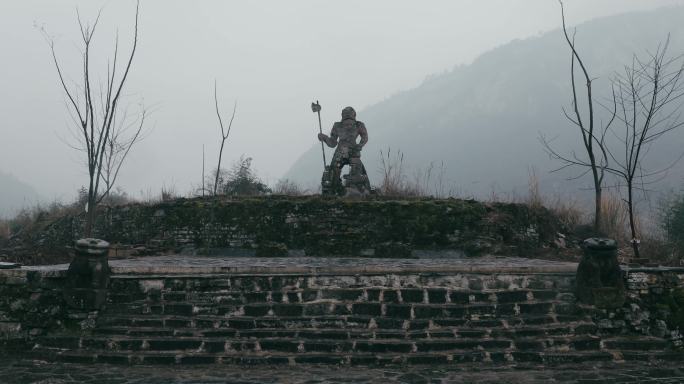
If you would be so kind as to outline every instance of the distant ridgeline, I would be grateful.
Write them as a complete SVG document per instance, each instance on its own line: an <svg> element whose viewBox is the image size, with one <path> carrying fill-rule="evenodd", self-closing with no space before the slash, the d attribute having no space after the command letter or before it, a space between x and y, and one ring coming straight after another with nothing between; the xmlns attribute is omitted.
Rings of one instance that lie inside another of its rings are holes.
<svg viewBox="0 0 684 384"><path fill-rule="evenodd" d="M430 167L431 162L438 169L443 162L445 180L435 180L438 172L432 172L433 184L447 186L445 191L435 190L430 193L444 194L452 188L460 195L478 197L498 193L526 193L529 169L535 166L542 194L573 193L573 198L582 198L581 188L591 185L590 179L566 180L581 173L581 168L555 173L547 173L561 165L550 160L538 140L540 133L554 139L555 149L568 155L582 147L579 132L564 116L561 107L570 107L572 92L570 85L570 53L561 31L557 29L525 40L515 40L486 52L469 64L455 67L450 71L432 76L415 88L395 94L376 104L358 111L358 117L368 128L369 140L363 151L362 157L372 183L378 184L382 176L373 170L382 169L380 154L392 150L391 159L401 150L407 175ZM652 52L670 36L668 53L673 57L684 53L684 6L617 15L593 20L577 26L577 48L592 77L595 102L610 97L610 78L625 65L631 65L634 53L643 58L646 52ZM320 184L321 162L320 144L312 139L311 147L293 165L284 177L306 187ZM668 166L679 155L684 137L684 129L673 131L668 139L657 143L657 149L648 154L648 168L657 169ZM679 162L654 189L679 188L684 172L684 162ZM605 109L596 107L597 121L608 121ZM332 120L323 124L332 127ZM560 28L560 13L557 21Z"/></svg>
<svg viewBox="0 0 684 384"><path fill-rule="evenodd" d="M554 246L559 232L567 232L549 210L518 204L490 203L454 199L442 200L420 199L399 201L386 199L356 200L315 197L288 197L272 196L256 198L207 198L183 199L151 205L135 204L102 209L96 225L95 236L110 241L122 254L154 254L174 252L195 253L238 253L261 256L329 256L333 255L391 257L409 257L418 250L457 250L471 256L487 253L503 255L529 255ZM65 249L80 237L83 224L83 216L68 216L40 226L42 230L24 235L20 242L56 252ZM11 257L20 262L20 253Z"/></svg>

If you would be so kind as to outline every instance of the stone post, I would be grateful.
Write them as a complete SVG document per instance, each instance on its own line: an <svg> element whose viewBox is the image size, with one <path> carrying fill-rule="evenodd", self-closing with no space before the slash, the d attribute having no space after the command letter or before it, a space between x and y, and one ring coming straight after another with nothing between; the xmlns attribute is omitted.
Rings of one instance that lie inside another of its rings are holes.
<svg viewBox="0 0 684 384"><path fill-rule="evenodd" d="M579 301L583 303L595 305L600 308L620 308L625 302L625 290L623 278L617 257L617 243L614 239L600 238L589 238L582 243L584 254L578 266L576 277L576 295Z"/></svg>
<svg viewBox="0 0 684 384"><path fill-rule="evenodd" d="M108 259L109 243L98 239L89 238L76 241L75 248L75 258L71 263L67 272L65 295L65 299L68 305L73 308L87 310L99 309L105 303L107 294L107 288L109 283L110 269L108 263Z"/></svg>

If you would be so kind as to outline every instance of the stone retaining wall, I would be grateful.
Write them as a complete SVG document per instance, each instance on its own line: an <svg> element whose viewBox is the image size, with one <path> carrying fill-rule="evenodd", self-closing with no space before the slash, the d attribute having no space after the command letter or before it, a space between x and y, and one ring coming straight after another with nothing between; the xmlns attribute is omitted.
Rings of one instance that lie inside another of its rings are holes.
<svg viewBox="0 0 684 384"><path fill-rule="evenodd" d="M618 330L627 329L633 333L663 337L669 339L678 347L684 346L682 335L684 331L684 268L627 268L623 270L627 291L627 299L624 306L617 310L604 310L601 314L602 318L598 324L600 328Z"/></svg>
<svg viewBox="0 0 684 384"><path fill-rule="evenodd" d="M152 254L170 251L205 252L212 249L242 249L263 256L303 255L312 256L342 255L388 257L410 257L412 250L455 249L472 256L484 253L527 256L559 244L558 233L565 232L558 220L544 208L533 209L521 204L485 203L469 200L352 200L316 197L263 197L258 198L224 199L205 198L183 199L151 205L136 204L103 209L95 228L95 236L116 244L137 247L134 252ZM63 218L45 225L37 232L20 239L29 251L36 246L46 249L63 249L80 238L83 216ZM20 244L8 254L22 252Z"/></svg>
<svg viewBox="0 0 684 384"><path fill-rule="evenodd" d="M29 345L29 340L33 339L48 332L61 328L65 323L68 317L68 311L62 297L65 271L60 270L52 271L0 270L0 353L23 349Z"/></svg>

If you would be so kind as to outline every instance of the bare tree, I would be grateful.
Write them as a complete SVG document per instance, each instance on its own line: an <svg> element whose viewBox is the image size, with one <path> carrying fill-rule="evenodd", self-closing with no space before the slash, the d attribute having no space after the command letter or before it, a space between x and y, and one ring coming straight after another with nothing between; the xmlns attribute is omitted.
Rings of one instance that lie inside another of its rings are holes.
<svg viewBox="0 0 684 384"><path fill-rule="evenodd" d="M113 187L122 164L131 147L137 141L145 119L144 109L139 118L139 126L132 139L124 139L121 130L117 130L116 120L119 110L122 92L130 71L137 47L138 37L139 1L136 6L134 32L132 46L122 71L118 68L118 32L115 42L113 57L108 62L105 85L97 84L98 79L91 73L91 51L93 39L100 17L99 13L92 25L83 23L77 10L77 19L82 39L81 76L81 83L69 86L56 54L54 38L48 38L54 64L62 87L67 97L67 109L74 119L78 130L79 148L86 153L89 182L87 190L87 211L84 235L89 238L92 234L93 224L96 216L97 206ZM100 182L105 183L105 191L100 191ZM96 94L98 88L100 93Z"/></svg>
<svg viewBox="0 0 684 384"><path fill-rule="evenodd" d="M595 195L594 229L597 233L601 233L602 213L602 201L603 183L605 174L604 167L608 165L608 157L605 147L605 138L607 130L614 121L615 113L613 113L607 124L597 127L596 121L592 80L585 64L576 49L574 34L571 38L567 30L565 18L563 2L559 0L561 11L563 33L571 52L571 60L570 73L572 92L572 112L570 113L563 107L563 115L580 131L584 152L580 155L573 151L570 155L563 155L553 148L549 139L541 134L540 140L550 157L560 161L563 165L553 171L558 171L570 167L577 167L585 169L577 178L582 177L591 172ZM580 94L577 89L576 78L576 62L579 66L580 71L586 87L586 91ZM582 110L582 106L586 106L586 110Z"/></svg>
<svg viewBox="0 0 684 384"><path fill-rule="evenodd" d="M135 118L129 121L127 112L125 111L120 123L116 115L110 131L103 158L101 177L104 184L105 189L102 195L103 199L107 198L115 183L121 168L129 152L134 145L143 139L144 124L148 111L143 107L140 114Z"/></svg>
<svg viewBox="0 0 684 384"><path fill-rule="evenodd" d="M619 179L618 187L623 187L626 192L625 201L628 211L632 245L635 257L639 258L639 239L637 226L635 220L635 191L647 192L645 186L655 182L664 177L665 173L681 159L682 154L669 165L656 170L650 170L644 167L644 159L655 142L666 134L684 125L681 118L682 98L684 94L684 87L682 83L684 72L683 56L667 57L669 35L665 42L659 45L654 53L649 53L644 61L635 55L631 64L616 74L613 80L613 105L618 111L617 118L621 130L611 130L617 140L616 147L607 149L613 166L608 166L604 169Z"/></svg>
<svg viewBox="0 0 684 384"><path fill-rule="evenodd" d="M205 168L205 147L203 144L203 149L202 153L203 157L202 162L202 185L201 190L203 198L205 195L206 187Z"/></svg>
<svg viewBox="0 0 684 384"><path fill-rule="evenodd" d="M217 86L215 81L214 93L215 99L215 106L216 112L220 126L221 130L221 138L222 136L221 144L219 152L218 163L216 171L215 179L213 187L213 195L217 195L219 184L219 180L221 173L221 169L222 155L225 143L230 133L232 126L233 121L236 113L237 101L234 104L233 112L232 113L227 130L224 127L223 121L220 113L218 100L217 93Z"/></svg>

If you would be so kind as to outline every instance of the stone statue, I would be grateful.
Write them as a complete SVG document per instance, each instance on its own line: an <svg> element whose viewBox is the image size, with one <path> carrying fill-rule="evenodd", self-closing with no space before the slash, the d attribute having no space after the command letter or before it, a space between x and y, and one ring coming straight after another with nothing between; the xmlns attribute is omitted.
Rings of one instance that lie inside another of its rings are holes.
<svg viewBox="0 0 684 384"><path fill-rule="evenodd" d="M336 149L331 162L325 169L322 180L322 193L330 195L365 195L372 192L367 173L360 157L362 148L368 141L368 134L364 123L356 120L356 111L351 107L347 107L342 110L342 118L340 122L335 122L329 136L322 133L318 133L318 139L330 147ZM350 169L348 174L344 176L345 182L343 186L340 176L344 165L349 165ZM360 142L356 142L360 136Z"/></svg>

